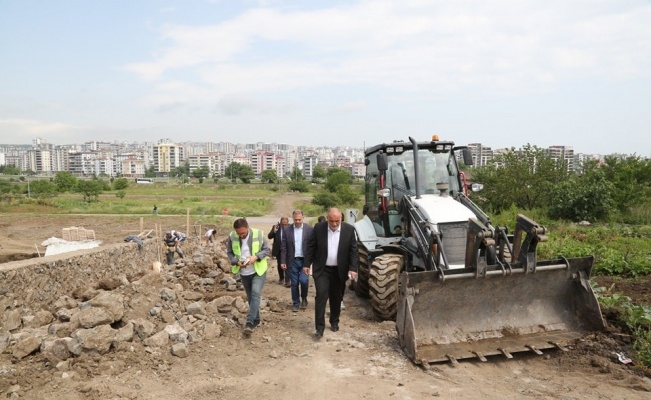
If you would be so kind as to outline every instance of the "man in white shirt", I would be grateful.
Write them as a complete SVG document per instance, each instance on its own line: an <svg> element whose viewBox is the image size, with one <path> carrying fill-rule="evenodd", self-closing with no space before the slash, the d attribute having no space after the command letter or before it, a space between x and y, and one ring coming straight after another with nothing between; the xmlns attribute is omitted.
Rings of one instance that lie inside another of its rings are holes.
<svg viewBox="0 0 651 400"><path fill-rule="evenodd" d="M284 231L286 239L281 242L281 268L290 274L291 283L292 308L295 313L300 309L306 310L308 304L309 272L304 272L304 260L307 244L313 233L313 228L308 224L303 221L304 218L302 210L295 210L292 214L293 224L287 227Z"/></svg>
<svg viewBox="0 0 651 400"><path fill-rule="evenodd" d="M325 325L325 313L326 303L329 302L330 308L330 329L334 332L339 331L339 320L341 312L341 304L346 281L357 277L358 262L357 241L355 231L353 226L342 221L343 217L341 211L335 207L327 212L327 220L316 225L311 239L308 243L304 267L307 273L311 264L316 291L315 312L315 336L318 340L323 336Z"/></svg>

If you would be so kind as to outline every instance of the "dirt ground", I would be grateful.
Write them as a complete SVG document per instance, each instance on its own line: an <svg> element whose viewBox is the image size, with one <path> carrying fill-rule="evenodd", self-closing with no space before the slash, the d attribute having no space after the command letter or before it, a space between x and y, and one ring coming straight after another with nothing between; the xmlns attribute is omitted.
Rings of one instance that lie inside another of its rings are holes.
<svg viewBox="0 0 651 400"><path fill-rule="evenodd" d="M221 335L191 343L189 357L179 358L165 352L149 352L139 343L133 343L130 349L101 355L82 355L75 358L69 370L59 371L37 354L18 361L12 360L10 354L0 354L0 396L19 385L12 397L35 399L243 399L261 398L280 399L326 397L350 399L417 399L428 398L483 399L651 399L651 381L637 366L619 364L612 352L632 353L627 337L613 329L600 333L588 334L571 347L569 352L546 351L544 356L517 353L511 361L492 357L488 362L462 361L456 368L449 364L434 364L427 370L413 364L401 353L393 322L379 322L373 317L368 300L357 298L353 292L347 290L339 333L327 331L320 342L313 339L314 289L311 282L308 310L292 313L289 289L279 284L273 259L263 294L270 304L262 312L263 321L250 338L242 337L240 324L223 317L214 317L221 327ZM96 231L97 238L106 243L113 243L141 230L139 217L2 215L0 221L0 261L7 262L45 250L39 243L53 236L60 237L62 227L81 226ZM253 226L267 231L280 214L289 215L297 197L289 194L280 197L271 216L248 219ZM143 216L143 228L148 231L156 223L167 229L186 230L186 217ZM603 284L623 290L631 289L630 297L649 300L649 280L639 287L621 281L603 280ZM159 287L152 287L147 299L154 305ZM208 217L190 223L208 225L217 217ZM221 294L218 287L209 297ZM185 272L200 274L198 270Z"/></svg>

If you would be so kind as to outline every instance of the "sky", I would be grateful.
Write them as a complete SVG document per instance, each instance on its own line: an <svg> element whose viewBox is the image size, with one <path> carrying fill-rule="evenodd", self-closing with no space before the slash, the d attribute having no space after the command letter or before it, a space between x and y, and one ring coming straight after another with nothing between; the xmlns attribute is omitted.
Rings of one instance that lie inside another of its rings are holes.
<svg viewBox="0 0 651 400"><path fill-rule="evenodd" d="M0 0L0 144L28 144L38 137L54 144L82 143L90 140L140 142L169 138L177 142L271 142L310 146L343 146L362 147L397 140L427 140L434 134L458 144L481 143L494 149L532 144L541 147L560 145L572 146L577 153L623 153L651 156L651 2L639 0L493 0L489 1L387 0L110 0Z"/></svg>

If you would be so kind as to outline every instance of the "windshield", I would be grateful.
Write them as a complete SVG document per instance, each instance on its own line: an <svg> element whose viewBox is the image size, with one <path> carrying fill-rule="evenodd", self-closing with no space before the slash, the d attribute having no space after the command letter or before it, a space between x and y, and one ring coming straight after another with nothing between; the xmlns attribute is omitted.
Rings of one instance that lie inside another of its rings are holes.
<svg viewBox="0 0 651 400"><path fill-rule="evenodd" d="M433 152L428 149L419 149L419 179L420 193L425 194L438 194L439 192L436 188L436 184L440 182L445 182L449 184L449 192L452 196L459 191L458 174L457 167L451 152ZM416 190L415 183L416 185L413 152L406 150L403 154L388 156L388 162L387 181L386 186L392 188L392 192L393 200L399 201L402 196L406 193L415 194Z"/></svg>

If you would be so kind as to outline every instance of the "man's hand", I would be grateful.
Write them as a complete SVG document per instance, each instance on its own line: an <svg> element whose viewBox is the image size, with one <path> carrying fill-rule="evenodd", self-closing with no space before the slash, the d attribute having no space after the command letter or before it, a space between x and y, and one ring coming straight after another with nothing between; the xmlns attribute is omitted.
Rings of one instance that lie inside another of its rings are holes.
<svg viewBox="0 0 651 400"><path fill-rule="evenodd" d="M355 280L357 279L358 273L353 271L349 271L348 276L350 279Z"/></svg>
<svg viewBox="0 0 651 400"><path fill-rule="evenodd" d="M308 267L304 267L303 270L303 271L309 278L310 272L310 268Z"/></svg>
<svg viewBox="0 0 651 400"><path fill-rule="evenodd" d="M281 268L282 270L286 270L287 268L286 264L281 264Z"/></svg>

